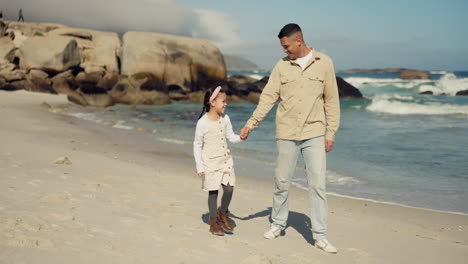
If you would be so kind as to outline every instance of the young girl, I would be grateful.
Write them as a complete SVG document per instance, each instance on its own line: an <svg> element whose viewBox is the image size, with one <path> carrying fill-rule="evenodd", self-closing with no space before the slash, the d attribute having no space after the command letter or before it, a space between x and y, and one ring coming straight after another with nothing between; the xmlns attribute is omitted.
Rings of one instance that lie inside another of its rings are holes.
<svg viewBox="0 0 468 264"><path fill-rule="evenodd" d="M227 146L226 138L232 143L237 143L241 141L239 135L234 134L229 117L224 113L227 105L226 100L226 93L222 91L220 85L214 89L210 89L205 93L203 109L196 126L195 136L193 145L194 149L194 154L198 176L203 179L203 190L209 192L208 197L208 202L210 226L210 232L215 235L224 235L223 231L228 232L232 232L234 228L229 217L228 209L232 196L235 183L235 175L233 165L233 161ZM221 201L221 207L217 209L217 199L220 186L223 188L223 195Z"/></svg>

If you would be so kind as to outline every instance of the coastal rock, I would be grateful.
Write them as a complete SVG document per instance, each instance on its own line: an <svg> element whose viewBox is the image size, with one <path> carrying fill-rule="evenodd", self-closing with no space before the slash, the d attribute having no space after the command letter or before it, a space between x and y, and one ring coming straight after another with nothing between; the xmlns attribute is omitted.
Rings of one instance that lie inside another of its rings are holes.
<svg viewBox="0 0 468 264"><path fill-rule="evenodd" d="M9 37L13 40L14 46L17 48L21 47L22 45L28 37L24 35L21 31L10 31L7 33Z"/></svg>
<svg viewBox="0 0 468 264"><path fill-rule="evenodd" d="M27 39L19 49L20 56L19 60L20 68L25 70L34 69L39 69L48 72L61 72L80 64L81 60L76 41L68 38L56 36L50 36L48 37L32 37Z"/></svg>
<svg viewBox="0 0 468 264"><path fill-rule="evenodd" d="M171 85L167 87L168 93L169 96L171 100L179 101L180 100L186 100L189 98L185 91L179 86L175 85Z"/></svg>
<svg viewBox="0 0 468 264"><path fill-rule="evenodd" d="M97 82L96 86L103 89L104 90L108 91L112 89L115 85L116 84L120 81L122 77L117 73L113 72L106 72L106 74Z"/></svg>
<svg viewBox="0 0 468 264"><path fill-rule="evenodd" d="M39 70L31 70L27 75L26 77L26 81L24 87L25 90L37 92L50 93L56 93L56 91L52 89L52 84L51 80L48 79L48 75L46 72Z"/></svg>
<svg viewBox="0 0 468 264"><path fill-rule="evenodd" d="M234 75L229 77L227 83L229 88L227 92L229 96L236 96L247 100L252 102L257 103L259 99L259 96L263 90L269 79L269 77L265 77L260 80L257 80L248 76ZM362 93L356 88L341 78L340 77L336 77L338 88L340 98L363 98Z"/></svg>
<svg viewBox="0 0 468 264"><path fill-rule="evenodd" d="M5 64L0 66L0 77L4 79L9 82L12 82L26 79L26 71L17 69L15 64L9 63L10 64Z"/></svg>
<svg viewBox="0 0 468 264"><path fill-rule="evenodd" d="M106 93L98 93L94 94L81 94L83 99L85 100L88 105L90 105L100 107L106 107L114 105L114 101L112 97Z"/></svg>
<svg viewBox="0 0 468 264"><path fill-rule="evenodd" d="M24 22L8 21L6 22L7 26L7 32L11 32L15 31L22 32L23 35L27 37L40 36L44 36L50 31L57 29L57 28L66 27L66 26L61 24L47 23L38 23Z"/></svg>
<svg viewBox="0 0 468 264"><path fill-rule="evenodd" d="M420 92L419 94L426 95L433 95L434 94L433 91L422 91L424 92Z"/></svg>
<svg viewBox="0 0 468 264"><path fill-rule="evenodd" d="M129 81L132 85L134 87L142 91L152 91L167 92L167 88L164 82L152 73L148 72L139 72L141 73L137 73L130 76Z"/></svg>
<svg viewBox="0 0 468 264"><path fill-rule="evenodd" d="M402 71L401 71L399 79L408 79L410 80L417 79L429 80L430 78L428 72L415 70L406 69Z"/></svg>
<svg viewBox="0 0 468 264"><path fill-rule="evenodd" d="M80 67L84 69L86 73L100 72L104 75L104 72L119 72L119 67L118 63L119 59L117 55L121 45L120 39L117 33L75 28L63 27L64 28L59 28L49 32L48 35L53 36L60 36L76 40L80 51L81 60L82 59Z"/></svg>
<svg viewBox="0 0 468 264"><path fill-rule="evenodd" d="M212 86L218 81L222 81L226 76L226 71L223 57L218 48L206 40L156 33L134 32L126 32L123 37L123 41L121 63L122 64L121 73L130 76L139 73L148 73L153 75L153 81L157 87L159 84L180 86L184 91L189 92L205 89Z"/></svg>
<svg viewBox="0 0 468 264"><path fill-rule="evenodd" d="M257 92L252 92L247 96L247 100L254 103L258 103L259 101L259 100L261 93Z"/></svg>
<svg viewBox="0 0 468 264"><path fill-rule="evenodd" d="M340 77L336 77L336 79L338 87L339 97L348 99L349 98L361 98L363 97L361 92L356 88L344 80Z"/></svg>
<svg viewBox="0 0 468 264"><path fill-rule="evenodd" d="M458 96L468 96L468 90L461 90L463 91L459 91L455 94Z"/></svg>
<svg viewBox="0 0 468 264"><path fill-rule="evenodd" d="M2 77L0 77L0 90L4 90L3 87L5 85L9 83Z"/></svg>
<svg viewBox="0 0 468 264"><path fill-rule="evenodd" d="M30 75L28 75L25 83L23 88L28 91L37 92L47 93L51 93L55 94L55 92L52 88L50 80Z"/></svg>
<svg viewBox="0 0 468 264"><path fill-rule="evenodd" d="M48 73L45 72L40 70L33 70L35 69L32 70L27 74L31 77L43 79L47 79L49 77Z"/></svg>
<svg viewBox="0 0 468 264"><path fill-rule="evenodd" d="M198 92L193 92L188 94L188 97L190 101L198 103L203 103L204 101L204 99L205 91L196 91Z"/></svg>
<svg viewBox="0 0 468 264"><path fill-rule="evenodd" d="M229 88L228 91L228 95L234 95L243 97L247 97L251 91L258 92L259 92L255 84L257 81L257 79L248 76L240 75L232 75L234 76L230 76L227 80L227 84Z"/></svg>
<svg viewBox="0 0 468 264"><path fill-rule="evenodd" d="M16 49L16 48L13 41L8 37L0 37L0 61L4 60L6 62L12 62L14 58L14 52ZM0 65L3 64L5 63L0 63Z"/></svg>
<svg viewBox="0 0 468 264"><path fill-rule="evenodd" d="M5 21L1 19L0 20L0 37L1 37L5 36L7 28L7 25Z"/></svg>
<svg viewBox="0 0 468 264"><path fill-rule="evenodd" d="M228 76L227 82L228 80L228 83L236 84L237 85L241 84L252 83L257 81L258 80L249 76L243 75L233 75L229 77Z"/></svg>
<svg viewBox="0 0 468 264"><path fill-rule="evenodd" d="M80 84L85 84L83 83L90 84L96 84L103 78L102 73L93 73L79 72L76 76L74 80Z"/></svg>
<svg viewBox="0 0 468 264"><path fill-rule="evenodd" d="M23 89L24 85L26 81L27 80L20 80L18 81L14 81L5 83L1 88L3 90L10 91L14 91Z"/></svg>
<svg viewBox="0 0 468 264"><path fill-rule="evenodd" d="M52 84L52 88L53 88L55 92L62 94L69 94L72 90L76 90L77 86L76 82L71 70L70 70L63 72L54 76L51 80Z"/></svg>
<svg viewBox="0 0 468 264"><path fill-rule="evenodd" d="M128 78L119 81L108 93L113 99L115 103L128 104L145 104L149 105L154 104L167 104L171 102L169 96L165 93L160 92L156 90L141 90L133 86Z"/></svg>
<svg viewBox="0 0 468 264"><path fill-rule="evenodd" d="M234 102L232 103L239 102L243 102L244 100L238 96L234 95L229 95L231 96L227 96L227 101L230 102Z"/></svg>

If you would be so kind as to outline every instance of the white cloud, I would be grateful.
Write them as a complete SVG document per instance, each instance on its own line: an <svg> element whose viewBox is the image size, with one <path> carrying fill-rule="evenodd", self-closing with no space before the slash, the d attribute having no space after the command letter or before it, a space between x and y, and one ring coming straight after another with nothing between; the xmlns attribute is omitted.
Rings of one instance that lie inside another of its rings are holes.
<svg viewBox="0 0 468 264"><path fill-rule="evenodd" d="M113 31L121 33L128 31L137 31L160 32L208 39L223 50L231 48L241 43L238 31L239 27L229 14L214 10L193 9L185 7L173 0L115 0L111 1L99 0L82 0L78 1L72 0L6 0L6 3L0 3L5 19L16 20L18 17L18 10L22 7L24 16L27 22L45 22L66 24L70 26L109 31Z"/></svg>
<svg viewBox="0 0 468 264"><path fill-rule="evenodd" d="M238 23L234 22L230 15L220 11L205 9L195 9L195 13L199 16L199 22L198 26L193 28L193 37L203 38L211 40L219 47L224 50L229 50L240 46L242 42L239 36L239 27Z"/></svg>

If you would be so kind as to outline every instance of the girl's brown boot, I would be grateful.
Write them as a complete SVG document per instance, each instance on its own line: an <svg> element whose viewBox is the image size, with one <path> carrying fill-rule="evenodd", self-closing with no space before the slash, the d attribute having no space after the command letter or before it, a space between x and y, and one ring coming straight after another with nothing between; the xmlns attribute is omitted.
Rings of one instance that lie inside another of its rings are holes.
<svg viewBox="0 0 468 264"><path fill-rule="evenodd" d="M218 222L222 229L226 232L232 233L234 229L234 227L231 222L231 220L229 217L229 212L224 213L222 212L220 207L219 207L217 212L218 214Z"/></svg>
<svg viewBox="0 0 468 264"><path fill-rule="evenodd" d="M211 218L211 217L209 218L210 224L210 232L214 235L223 236L224 234L223 230L219 224L218 225L217 218Z"/></svg>

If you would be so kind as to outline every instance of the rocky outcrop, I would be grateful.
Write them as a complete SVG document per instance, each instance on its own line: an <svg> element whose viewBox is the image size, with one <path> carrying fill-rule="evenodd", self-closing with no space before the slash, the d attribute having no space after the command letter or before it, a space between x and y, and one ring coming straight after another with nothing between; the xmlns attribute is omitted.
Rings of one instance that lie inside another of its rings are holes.
<svg viewBox="0 0 468 264"><path fill-rule="evenodd" d="M119 59L121 43L117 33L111 32L103 32L91 30L64 27L53 30L48 33L49 36L59 36L73 39L77 42L81 58L80 67L83 68L86 73L99 73L103 75L106 72L119 72Z"/></svg>
<svg viewBox="0 0 468 264"><path fill-rule="evenodd" d="M411 69L401 68L380 68L376 69L355 69L345 70L341 72L348 73L400 73L400 77L398 78L405 79L430 79L429 73L427 71L423 71Z"/></svg>
<svg viewBox="0 0 468 264"><path fill-rule="evenodd" d="M241 98L251 102L258 103L260 95L268 81L269 77L265 77L260 80L257 80L253 78L248 76L238 75L233 75L228 78L227 83L227 94L233 97ZM338 88L340 98L345 99L360 99L364 97L359 90L339 77L336 77ZM232 97L232 101L236 101Z"/></svg>
<svg viewBox="0 0 468 264"><path fill-rule="evenodd" d="M130 76L141 73L145 73L149 79L152 79L154 87L158 87L162 84L169 86L178 86L187 92L200 90L211 86L216 82L224 80L226 76L226 71L223 57L219 49L206 40L156 33L134 32L127 32L123 37L121 74Z"/></svg>
<svg viewBox="0 0 468 264"><path fill-rule="evenodd" d="M116 103L137 104L164 104L173 101L190 99L192 93L204 90L225 81L226 71L223 57L218 48L205 40L154 33L136 32L127 32L122 42L117 33L67 27L59 24L33 23L20 23L0 20L0 29L7 37L0 37L0 89L10 90L23 89L35 91L67 94L70 101L84 105L108 106Z"/></svg>
<svg viewBox="0 0 468 264"><path fill-rule="evenodd" d="M468 90L461 90L463 91L459 91L455 94L458 96L468 96Z"/></svg>
<svg viewBox="0 0 468 264"><path fill-rule="evenodd" d="M39 36L43 36L47 35L48 32L54 30L58 28L66 27L67 26L61 24L47 23L33 23L27 22L29 23L10 21L3 21L6 22L7 26L6 32L9 34L16 31L18 32L22 32L23 35L27 37Z"/></svg>
<svg viewBox="0 0 468 264"><path fill-rule="evenodd" d="M336 77L336 79L338 87L339 97L343 99L358 99L363 98L363 96L361 92L356 88L350 84L340 77Z"/></svg>
<svg viewBox="0 0 468 264"><path fill-rule="evenodd" d="M16 48L12 39L8 37L0 37L0 65L6 64L13 61L15 54L15 52Z"/></svg>
<svg viewBox="0 0 468 264"><path fill-rule="evenodd" d="M429 80L430 78L428 72L424 71L412 70L407 69L402 71L401 71L399 79L405 79L414 80L414 79Z"/></svg>
<svg viewBox="0 0 468 264"><path fill-rule="evenodd" d="M424 95L433 95L434 94L433 91L422 91L424 92L420 92L419 94Z"/></svg>
<svg viewBox="0 0 468 264"><path fill-rule="evenodd" d="M20 69L26 70L37 69L50 72L63 72L70 68L75 67L80 65L81 59L76 40L58 36L45 36L43 37L31 37L25 40L19 49L19 59Z"/></svg>

